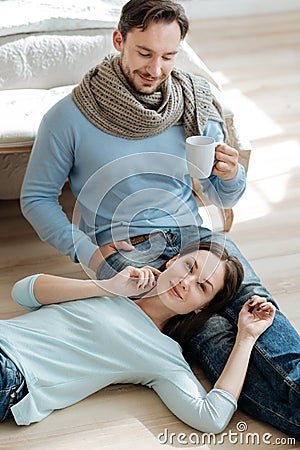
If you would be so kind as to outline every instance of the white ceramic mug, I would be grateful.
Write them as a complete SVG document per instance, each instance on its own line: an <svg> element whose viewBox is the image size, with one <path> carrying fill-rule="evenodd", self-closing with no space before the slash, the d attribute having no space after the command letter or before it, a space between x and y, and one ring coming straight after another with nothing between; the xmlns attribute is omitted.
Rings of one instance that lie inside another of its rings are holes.
<svg viewBox="0 0 300 450"><path fill-rule="evenodd" d="M206 136L202 136L191 136L186 139L186 155L189 172L191 177L200 178L206 178L210 176L214 164L215 156L215 148L217 144L213 138Z"/></svg>

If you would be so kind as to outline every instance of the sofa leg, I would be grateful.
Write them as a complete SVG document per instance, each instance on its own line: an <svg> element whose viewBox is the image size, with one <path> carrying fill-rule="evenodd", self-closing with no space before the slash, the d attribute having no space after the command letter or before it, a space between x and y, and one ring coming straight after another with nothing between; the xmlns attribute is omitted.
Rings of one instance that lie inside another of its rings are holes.
<svg viewBox="0 0 300 450"><path fill-rule="evenodd" d="M224 219L224 230L225 232L229 232L232 226L234 216L233 209L229 208L231 209L224 209L222 210Z"/></svg>

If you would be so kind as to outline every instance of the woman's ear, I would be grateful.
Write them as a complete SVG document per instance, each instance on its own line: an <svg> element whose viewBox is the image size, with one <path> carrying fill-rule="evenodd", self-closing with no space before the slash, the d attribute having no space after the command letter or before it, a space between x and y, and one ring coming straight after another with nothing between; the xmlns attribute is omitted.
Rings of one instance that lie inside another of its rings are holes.
<svg viewBox="0 0 300 450"><path fill-rule="evenodd" d="M199 309L198 307L195 311L194 309L195 314L197 314L201 312L207 308L209 304L209 302L205 304L201 307Z"/></svg>
<svg viewBox="0 0 300 450"><path fill-rule="evenodd" d="M118 29L114 31L113 36L113 44L115 49L120 52L122 50L123 44L123 39L120 29L119 31Z"/></svg>

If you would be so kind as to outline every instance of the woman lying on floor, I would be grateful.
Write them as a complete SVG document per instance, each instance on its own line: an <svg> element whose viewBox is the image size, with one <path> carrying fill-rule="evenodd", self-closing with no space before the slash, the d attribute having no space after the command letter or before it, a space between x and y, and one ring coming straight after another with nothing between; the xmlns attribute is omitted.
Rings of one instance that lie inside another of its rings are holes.
<svg viewBox="0 0 300 450"><path fill-rule="evenodd" d="M0 417L2 421L11 413L18 425L25 425L42 420L54 410L69 406L110 384L123 383L141 384L153 389L172 412L184 422L200 431L219 433L226 427L235 411L246 373L251 350L256 340L272 323L275 312L274 306L258 296L246 302L239 316L237 338L227 363L220 377L211 390L207 393L192 372L182 354L185 344L205 320L225 306L235 294L243 279L243 270L240 262L217 244L203 242L186 247L179 256L169 261L164 272L148 267L140 269L128 267L111 279L102 281L69 279L48 275L34 275L17 282L11 294L17 303L32 312L12 319L0 321L0 388L1 392ZM127 297L136 297L143 292L148 294L134 300Z"/></svg>

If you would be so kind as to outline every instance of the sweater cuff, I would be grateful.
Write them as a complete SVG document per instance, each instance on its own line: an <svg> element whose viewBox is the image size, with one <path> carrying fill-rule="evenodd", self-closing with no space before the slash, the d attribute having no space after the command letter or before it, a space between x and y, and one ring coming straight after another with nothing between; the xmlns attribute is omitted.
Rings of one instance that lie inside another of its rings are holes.
<svg viewBox="0 0 300 450"><path fill-rule="evenodd" d="M245 171L243 166L239 163L238 165L238 169L237 173L233 179L227 180L219 179L219 182L225 190L231 191L234 188L243 183L244 183L245 177Z"/></svg>
<svg viewBox="0 0 300 450"><path fill-rule="evenodd" d="M36 275L29 276L16 282L12 289L11 294L12 297L15 302L22 307L27 310L32 311L39 309L42 305L37 301L34 295L34 284L36 280L41 274L34 274Z"/></svg>
<svg viewBox="0 0 300 450"><path fill-rule="evenodd" d="M78 241L75 246L76 250L74 260L76 262L78 262L88 267L89 265L90 260L92 256L99 247L92 242L92 241L88 239Z"/></svg>

